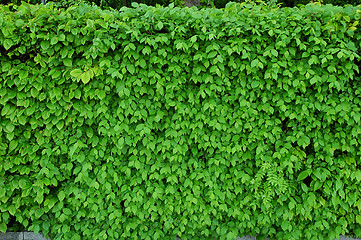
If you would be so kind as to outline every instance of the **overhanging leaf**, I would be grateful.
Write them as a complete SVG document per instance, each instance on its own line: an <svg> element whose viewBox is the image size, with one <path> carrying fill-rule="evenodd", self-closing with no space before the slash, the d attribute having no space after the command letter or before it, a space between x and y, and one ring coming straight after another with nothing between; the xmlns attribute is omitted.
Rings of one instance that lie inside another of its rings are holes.
<svg viewBox="0 0 361 240"><path fill-rule="evenodd" d="M83 73L83 71L79 69L75 69L71 71L70 74L72 76L78 79L79 77L80 79L80 77Z"/></svg>

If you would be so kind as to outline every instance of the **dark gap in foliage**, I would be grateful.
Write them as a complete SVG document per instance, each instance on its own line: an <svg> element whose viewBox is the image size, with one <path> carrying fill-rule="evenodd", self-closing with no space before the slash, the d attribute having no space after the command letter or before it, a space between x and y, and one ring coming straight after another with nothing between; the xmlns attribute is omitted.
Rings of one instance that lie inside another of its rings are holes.
<svg viewBox="0 0 361 240"><path fill-rule="evenodd" d="M47 186L50 191L53 192L58 192L56 191L60 188L61 184L57 183L59 184L57 186L51 185Z"/></svg>
<svg viewBox="0 0 361 240"><path fill-rule="evenodd" d="M288 116L287 118L286 116L284 120L282 120L282 126L281 128L283 132L286 132L292 129L292 128L288 126L289 120Z"/></svg>
<svg viewBox="0 0 361 240"><path fill-rule="evenodd" d="M23 54L22 55L19 51L15 51L22 45L20 43L10 47L10 48L6 50L4 46L0 46L0 55L9 57L11 61L19 60L23 63L25 63L30 60L33 60L36 55L40 53L38 49L34 48L34 50L32 51L27 52Z"/></svg>
<svg viewBox="0 0 361 240"><path fill-rule="evenodd" d="M7 54L7 53L6 49L2 46L0 46L0 55L2 56L6 56Z"/></svg>
<svg viewBox="0 0 361 240"><path fill-rule="evenodd" d="M12 52L16 49L22 45L18 44L12 46L7 50L2 46L0 46L2 48L5 50L4 54L6 55L10 53L11 52Z"/></svg>
<svg viewBox="0 0 361 240"><path fill-rule="evenodd" d="M38 54L34 51L24 54L21 54L17 52L14 54L10 55L10 59L13 61L18 60L22 63L25 63L32 59L33 62L33 58ZM9 53L16 49L16 46L15 46L12 47L3 54L9 56ZM14 49L12 48L14 47Z"/></svg>
<svg viewBox="0 0 361 240"><path fill-rule="evenodd" d="M162 65L161 69L163 69L161 70L165 72L168 68L170 66L168 64L163 64L165 65Z"/></svg>
<svg viewBox="0 0 361 240"><path fill-rule="evenodd" d="M22 54L20 55L15 55L11 56L11 60L19 60L22 62L20 63L25 63L31 59L33 58L29 55L31 54Z"/></svg>
<svg viewBox="0 0 361 240"><path fill-rule="evenodd" d="M125 205L125 200L123 200L121 201L120 202L121 209L125 209L124 203Z"/></svg>
<svg viewBox="0 0 361 240"><path fill-rule="evenodd" d="M156 35L160 33L169 33L171 32L167 29L165 28L161 28L163 29L157 30L153 29L152 31L145 31L146 34L151 35Z"/></svg>
<svg viewBox="0 0 361 240"><path fill-rule="evenodd" d="M10 232L16 232L23 231L25 228L22 224L17 221L15 216L10 216L9 223L7 225L9 233Z"/></svg>
<svg viewBox="0 0 361 240"><path fill-rule="evenodd" d="M164 186L168 185L167 182L168 181L164 178L160 179L162 180L163 185L166 185Z"/></svg>
<svg viewBox="0 0 361 240"><path fill-rule="evenodd" d="M303 182L307 187L311 187L310 186L312 180L312 177L311 176L307 176L303 181Z"/></svg>
<svg viewBox="0 0 361 240"><path fill-rule="evenodd" d="M295 6L307 4L311 1L309 0L284 0L282 1L277 1L282 4L280 5L283 7L297 7Z"/></svg>
<svg viewBox="0 0 361 240"><path fill-rule="evenodd" d="M163 28L159 30L156 30L153 32L158 33L170 33L170 31L168 30L169 29Z"/></svg>
<svg viewBox="0 0 361 240"><path fill-rule="evenodd" d="M198 160L199 163L202 163L200 162L204 163L204 166L208 165L207 164L206 158L203 156L199 156L197 160ZM192 154L195 155L194 152L196 151L190 150L189 152L192 156Z"/></svg>
<svg viewBox="0 0 361 240"><path fill-rule="evenodd" d="M348 152L347 151L343 151L340 149L336 149L334 152L334 157L336 158L342 156L347 156L348 154Z"/></svg>
<svg viewBox="0 0 361 240"><path fill-rule="evenodd" d="M306 155L311 155L315 153L314 147L313 145L313 141L314 140L310 139L310 143L307 147L306 145L305 151Z"/></svg>
<svg viewBox="0 0 361 240"><path fill-rule="evenodd" d="M318 118L319 116L320 121L322 118L321 111L320 111L316 109L314 111L314 116L315 114Z"/></svg>
<svg viewBox="0 0 361 240"><path fill-rule="evenodd" d="M358 66L359 70L359 72L355 71L354 70L355 76L355 78L351 81L349 81L350 84L353 89L354 84L353 86L353 81L356 81L356 77L360 77L361 75L361 58L360 60L356 59L354 59L354 63Z"/></svg>

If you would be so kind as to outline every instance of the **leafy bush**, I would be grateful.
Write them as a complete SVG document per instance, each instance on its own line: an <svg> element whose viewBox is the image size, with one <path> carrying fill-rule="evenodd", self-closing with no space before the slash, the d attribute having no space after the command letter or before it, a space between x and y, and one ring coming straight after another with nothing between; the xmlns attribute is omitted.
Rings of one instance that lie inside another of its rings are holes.
<svg viewBox="0 0 361 240"><path fill-rule="evenodd" d="M91 5L95 5L103 9L119 9L124 6L130 6L133 1L131 0L44 0L45 3L54 5L59 8L67 8L71 6L78 5L84 3ZM141 2L148 5L154 6L157 4L164 5L168 5L172 2L168 0L147 0ZM0 3L4 5L10 4L19 5L25 1L17 0L4 0ZM31 4L40 4L43 2L40 0L27 0L26 2L30 3ZM184 3L177 0L173 1L179 5L183 4ZM136 1L139 2L141 1Z"/></svg>
<svg viewBox="0 0 361 240"><path fill-rule="evenodd" d="M356 6L361 4L361 0L316 0L313 2L320 2L323 4L330 4L339 6L352 5ZM279 0L278 3L279 3L283 6L292 7L296 6L300 4L307 4L311 2L311 0Z"/></svg>
<svg viewBox="0 0 361 240"><path fill-rule="evenodd" d="M359 5L361 4L361 0L313 0L315 1L309 0L264 0L263 2L271 5L273 4L277 4L281 7L296 7L302 5L306 5L312 2L316 2L321 3L325 5L327 4L331 4L336 6L355 5L353 6ZM225 6L229 1L227 0L214 0L214 6L218 8L224 8ZM246 2L248 1L261 2L263 1L257 0L241 0L238 2Z"/></svg>
<svg viewBox="0 0 361 240"><path fill-rule="evenodd" d="M124 6L130 6L133 0L55 0L51 1L45 1L55 3L56 6L63 8L69 7L83 2L96 5L103 9L107 9L111 8L115 9L119 9ZM293 7L301 5L305 5L313 1L311 0L252 0L239 0L235 2L261 2L272 5L277 4L282 7ZM158 4L162 6L166 6L173 2L178 7L184 6L186 0L149 0L141 1L143 0L138 0L137 3L143 3L151 6L155 6ZM340 6L351 5L357 6L361 4L361 0L320 0L314 2L319 2L323 4L331 4ZM225 0L201 0L199 8L208 7L224 8L226 4L231 1ZM4 4L13 3L17 5L21 4L21 0L5 0L1 2ZM29 3L36 4L40 4L42 0L28 0Z"/></svg>
<svg viewBox="0 0 361 240"><path fill-rule="evenodd" d="M30 231L41 231L52 239L161 239L231 239L248 234L279 239L333 239L342 234L361 236L360 103L359 53L360 49L359 9L355 7L320 6L312 4L299 8L274 9L264 5L230 3L224 10L168 7L157 8L134 4L135 8L110 11L83 4L63 10L50 5L45 6L24 4L10 12L9 6L0 6L0 186L0 231L5 231L14 219Z"/></svg>

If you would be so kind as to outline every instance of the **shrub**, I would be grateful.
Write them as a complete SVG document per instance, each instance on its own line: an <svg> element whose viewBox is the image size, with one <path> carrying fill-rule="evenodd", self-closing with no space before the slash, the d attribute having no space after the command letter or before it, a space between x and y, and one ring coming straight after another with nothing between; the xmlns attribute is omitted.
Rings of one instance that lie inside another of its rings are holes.
<svg viewBox="0 0 361 240"><path fill-rule="evenodd" d="M360 49L359 8L310 5L298 8L273 8L263 5L229 3L224 10L168 7L152 7L134 4L134 8L123 8L118 11L110 11L83 4L61 10L51 5L44 6L24 4L10 11L10 6L0 6L0 140L0 230L5 231L14 218L28 230L41 231L52 239L175 239L177 235L183 239L231 239L248 234L279 239L333 239L342 234L361 236L360 109L359 53Z"/></svg>

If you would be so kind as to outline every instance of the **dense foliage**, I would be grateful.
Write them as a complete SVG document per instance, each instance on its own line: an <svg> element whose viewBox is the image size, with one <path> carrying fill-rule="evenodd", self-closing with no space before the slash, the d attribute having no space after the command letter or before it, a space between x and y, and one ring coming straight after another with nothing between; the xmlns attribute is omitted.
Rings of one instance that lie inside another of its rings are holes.
<svg viewBox="0 0 361 240"><path fill-rule="evenodd" d="M67 8L74 5L78 5L82 3L86 3L91 5L95 5L103 9L107 9L111 8L115 9L119 9L124 6L130 6L133 1L132 0L45 0L43 1L47 4L53 4L58 7L63 8ZM139 1L134 1L139 3L141 2L148 5L154 6L157 4L164 5L168 5L172 2L176 3L180 3L180 1L178 0L143 0ZM5 5L13 3L11 4L19 5L23 2L26 2L32 4L40 4L43 2L40 0L1 0L1 2L0 3Z"/></svg>
<svg viewBox="0 0 361 240"><path fill-rule="evenodd" d="M66 8L80 3L84 3L93 4L102 8L103 9L118 9L124 6L130 6L133 1L139 3L143 3L151 6L155 6L158 4L162 6L167 6L173 2L176 6L184 6L186 0L136 0L138 1L130 0L57 0L45 1L45 2L54 4L58 7ZM276 5L283 7L293 7L310 3L312 0L251 0L239 0L235 2L262 2L269 5ZM316 0L312 2L319 2L323 4L330 4L342 6L349 5L353 5L355 6L361 4L361 0ZM227 3L231 1L227 0L200 0L199 8L205 7L209 7L224 8ZM14 3L15 4L20 5L22 1L20 0L2 0L1 3L4 4ZM33 4L40 4L42 0L29 0L26 2Z"/></svg>
<svg viewBox="0 0 361 240"><path fill-rule="evenodd" d="M45 6L24 4L11 12L8 6L0 6L0 229L4 232L14 219L29 230L44 233L54 239L175 239L177 235L183 239L232 239L247 234L284 239L334 239L341 234L361 236L361 207L360 96L361 84L359 72L360 31L357 27L360 16L358 8L311 5L300 8L285 8L275 9L260 5L230 3L224 10L165 7L157 8L134 4L134 8L123 8L119 11L105 11L86 5L75 6L63 11L49 5Z"/></svg>
<svg viewBox="0 0 361 240"><path fill-rule="evenodd" d="M323 4L329 4L342 6L349 5L355 5L353 6L359 5L361 4L361 0L315 0L312 2L320 2ZM296 6L300 4L307 4L313 1L311 0L278 0L278 3L281 3L282 6L292 7Z"/></svg>

